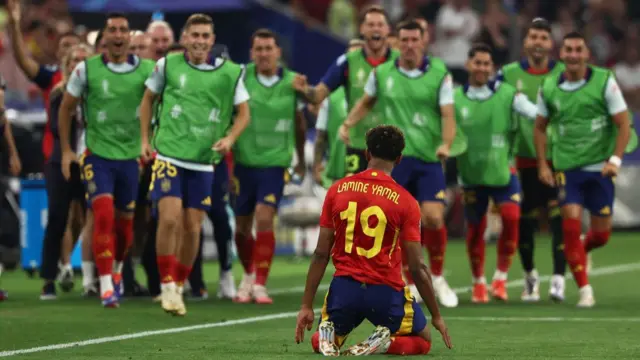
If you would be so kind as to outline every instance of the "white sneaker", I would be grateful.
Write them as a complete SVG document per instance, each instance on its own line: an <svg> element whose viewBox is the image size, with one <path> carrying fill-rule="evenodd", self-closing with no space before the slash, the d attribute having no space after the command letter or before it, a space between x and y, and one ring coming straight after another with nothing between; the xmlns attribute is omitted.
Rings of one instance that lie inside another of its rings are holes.
<svg viewBox="0 0 640 360"><path fill-rule="evenodd" d="M586 285L579 289L579 297L580 297L578 302L577 307L582 308L590 308L594 306L595 304L595 299L593 294L593 290L591 286L592 285Z"/></svg>
<svg viewBox="0 0 640 360"><path fill-rule="evenodd" d="M563 302L565 299L565 280L564 276L560 275L552 275L551 279L549 291L549 296L552 301L559 302Z"/></svg>
<svg viewBox="0 0 640 360"><path fill-rule="evenodd" d="M253 299L254 299L256 304L269 305L273 303L272 299L268 294L266 287L262 285L254 284L253 287L252 291L253 295Z"/></svg>
<svg viewBox="0 0 640 360"><path fill-rule="evenodd" d="M185 316L187 312L186 307L183 296L184 291L184 287L182 286L177 286L174 294L173 299L175 306L175 310L174 315L181 316Z"/></svg>
<svg viewBox="0 0 640 360"><path fill-rule="evenodd" d="M340 352L338 347L335 343L335 331L333 323L328 321L322 321L318 327L319 337L319 350L322 355L334 357L335 356L340 356Z"/></svg>
<svg viewBox="0 0 640 360"><path fill-rule="evenodd" d="M410 292L413 297L417 303L422 303L423 301L423 300L415 284L410 284L409 287Z"/></svg>
<svg viewBox="0 0 640 360"><path fill-rule="evenodd" d="M458 307L458 298L456 294L450 287L446 281L442 276L432 277L433 286L439 301L442 306L449 308Z"/></svg>
<svg viewBox="0 0 640 360"><path fill-rule="evenodd" d="M176 297L177 291L175 283L170 283L166 284L161 284L161 293L160 297L161 297L160 301L162 309L166 312L172 314L177 311L176 301Z"/></svg>
<svg viewBox="0 0 640 360"><path fill-rule="evenodd" d="M248 274L244 273L243 277L237 292L236 296L233 300L233 302L238 303L250 303L252 300L252 296L253 286L255 282L255 274Z"/></svg>
<svg viewBox="0 0 640 360"><path fill-rule="evenodd" d="M345 355L357 356L361 356L386 353L391 343L391 334L389 328L382 326L378 326L370 336L364 341L350 347Z"/></svg>
<svg viewBox="0 0 640 360"><path fill-rule="evenodd" d="M521 300L525 302L536 302L540 300L539 288L540 284L538 272L534 269L529 274L525 274L524 281L524 288L523 292L521 296Z"/></svg>
<svg viewBox="0 0 640 360"><path fill-rule="evenodd" d="M233 275L231 271L225 271L220 274L220 276L217 296L221 299L231 299L235 298L237 293L234 279Z"/></svg>

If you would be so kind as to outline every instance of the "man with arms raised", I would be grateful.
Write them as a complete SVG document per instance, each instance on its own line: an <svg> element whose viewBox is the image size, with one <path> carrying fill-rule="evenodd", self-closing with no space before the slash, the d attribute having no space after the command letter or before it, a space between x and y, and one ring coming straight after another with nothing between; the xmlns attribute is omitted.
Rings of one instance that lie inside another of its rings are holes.
<svg viewBox="0 0 640 360"><path fill-rule="evenodd" d="M157 245L157 259L161 280L161 305L166 312L184 316L186 312L182 296L184 282L188 277L198 252L202 220L211 205L211 193L214 167L231 148L249 122L248 96L241 76L242 70L240 66L224 59L211 57L209 53L215 40L213 20L203 13L189 16L185 28L188 39L186 53L172 53L159 60L154 71L146 82L147 86L140 109L143 156L149 160L153 154L148 139L154 101L162 95L162 107L159 115L156 133L153 142L157 152L151 186L152 200L157 204L158 216ZM180 250L176 259L176 249Z"/></svg>
<svg viewBox="0 0 640 360"><path fill-rule="evenodd" d="M497 266L491 287L493 298L507 301L506 281L512 258L517 248L520 213L520 186L516 175L510 171L513 145L517 131L519 119L514 113L526 116L532 123L538 108L509 84L488 80L494 69L491 49L483 44L473 45L469 52L466 66L469 74L469 83L456 89L454 96L456 116L461 129L467 136L468 150L457 158L458 171L464 188L465 212L468 227L466 244L473 276L472 303L486 303L489 299L484 274L486 217L490 198L498 206L502 224L502 233L497 244Z"/></svg>
<svg viewBox="0 0 640 360"><path fill-rule="evenodd" d="M297 90L303 93L310 103L319 104L334 91L342 86L344 86L348 106L351 110L364 92L364 87L368 76L373 69L383 63L394 61L399 53L389 47L386 39L391 29L386 14L380 6L370 6L365 9L361 18L360 32L365 40L363 51L348 52L339 57L329 69L317 86L311 88L306 82L306 78L300 74L296 80L295 85ZM366 159L364 155L365 143L365 135L367 130L381 123L383 115L374 111L350 132L352 140L351 144L347 147L346 158L346 174L353 174L366 169Z"/></svg>
<svg viewBox="0 0 640 360"><path fill-rule="evenodd" d="M422 248L420 242L420 212L417 200L391 178L391 171L401 160L405 142L402 132L394 126L379 125L366 134L368 170L340 180L329 189L323 205L318 243L310 266L296 328L296 342L303 342L305 328L310 331L314 323L313 300L331 257L336 270L326 297L318 330L312 337L313 350L327 356L338 356L347 336L366 319L377 327L368 339L344 351L342 355L369 355L373 354L420 355L427 354L431 346L431 336L425 316L402 279L402 248L419 290L426 302L432 317L432 323L442 335L447 347L451 348L451 341L434 296L429 272L422 260Z"/></svg>
<svg viewBox="0 0 640 360"><path fill-rule="evenodd" d="M549 292L551 299L558 301L564 300L566 263L563 250L562 231L562 222L557 200L557 189L547 186L538 179L536 158L533 140L533 122L528 118L521 118L515 146L516 164L522 189L521 217L519 228L519 252L525 275L524 289L521 297L522 301L539 301L539 276L534 263L534 237L538 221L538 211L543 208L547 208L550 220L550 227L552 236L553 272ZM550 58L550 53L553 48L553 44L550 25L545 19L537 18L532 21L526 33L523 46L527 55L524 59L505 65L498 74L497 80L505 82L514 87L532 102L536 102L538 89L546 77L561 73L565 65ZM547 156L551 157L551 152L547 149Z"/></svg>
<svg viewBox="0 0 640 360"><path fill-rule="evenodd" d="M445 67L432 64L429 57L424 56L423 29L415 20L399 24L398 31L401 53L398 60L381 65L369 76L364 95L356 104L339 130L341 138L346 142L352 141L348 130L356 125L376 106L385 114L386 122L404 129L407 134L407 146L405 156L391 174L397 182L406 189L419 201L422 215L422 242L428 249L430 266L435 289L441 304L447 307L454 307L458 305L458 299L443 277L444 258L447 240L447 232L444 222L445 178L442 163L447 158L456 133L456 123L453 102L452 79ZM412 294L420 300L416 287L411 285ZM411 274L406 270L407 281L411 284Z"/></svg>
<svg viewBox="0 0 640 360"><path fill-rule="evenodd" d="M250 98L249 103L252 119L249 125L239 138L233 149L234 163L234 175L237 193L235 201L236 231L236 243L245 272L235 302L246 303L252 300L259 304L271 304L272 300L267 293L266 285L276 245L274 230L274 218L282 196L285 182L295 149L299 161L294 171L300 176L304 176L304 146L306 138L306 121L302 112L305 104L299 101L297 93L292 85L296 73L288 69L280 67L281 50L274 33L267 29L260 29L253 34L251 52L252 62L245 67L244 79ZM254 219L256 224L256 241L252 237Z"/></svg>
<svg viewBox="0 0 640 360"><path fill-rule="evenodd" d="M99 273L102 302L105 307L117 307L122 288L121 277L123 262L133 240L133 218L138 188L140 145L140 135L137 113L144 89L144 82L153 69L153 62L128 54L130 35L129 22L124 15L116 13L107 16L104 32L104 39L108 48L107 54L90 57L75 68L68 82L59 112L59 131L62 154L62 172L66 179L70 179L70 165L78 160L71 144L70 134L71 116L82 100L85 112L87 149L81 161L81 169L89 199L89 205L94 217L93 240L94 259Z"/></svg>
<svg viewBox="0 0 640 360"><path fill-rule="evenodd" d="M615 189L613 179L618 173L631 131L627 106L621 91L611 71L588 64L590 53L584 38L580 33L572 32L564 37L559 55L567 67L564 72L547 77L543 82L538 98L538 115L535 122L534 137L540 180L547 185L558 187L561 209L565 256L579 289L579 307L594 307L595 301L592 288L589 284L587 270L587 252L606 245L611 234L614 193ZM552 149L552 160L556 173L555 180L547 159L547 128L550 124L558 138ZM590 231L584 244L580 241L583 206L591 213Z"/></svg>

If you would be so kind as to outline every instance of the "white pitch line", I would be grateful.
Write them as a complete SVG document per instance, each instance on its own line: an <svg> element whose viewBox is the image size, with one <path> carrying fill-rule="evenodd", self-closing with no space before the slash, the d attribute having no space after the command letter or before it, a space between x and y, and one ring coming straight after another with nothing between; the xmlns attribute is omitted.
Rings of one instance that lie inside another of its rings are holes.
<svg viewBox="0 0 640 360"><path fill-rule="evenodd" d="M57 344L45 346L23 349L4 351L0 352L0 357L4 357L48 351L58 350L75 347L79 347L159 335L173 334L204 329L233 326L279 319L296 317L299 312L287 312L227 321L158 330L140 332L129 334L98 338L75 342ZM583 322L591 321L612 322L640 322L640 318L579 318L545 317L536 318L520 317L448 317L447 320L458 321L506 321L537 321L560 322L564 321ZM640 269L640 263L629 263L620 265L597 268L590 273L591 277L629 272ZM305 289L301 287L294 287L285 292L283 288L278 294L291 293L299 293ZM522 285L525 281L521 279L507 283L507 287ZM469 291L471 287L454 288L455 293L464 293ZM550 276L540 278L540 282L549 282ZM319 312L320 308L313 311Z"/></svg>
<svg viewBox="0 0 640 360"><path fill-rule="evenodd" d="M600 317L587 318L585 317L481 317L467 317L445 316L446 321L467 321L490 322L623 322L640 322L640 318Z"/></svg>

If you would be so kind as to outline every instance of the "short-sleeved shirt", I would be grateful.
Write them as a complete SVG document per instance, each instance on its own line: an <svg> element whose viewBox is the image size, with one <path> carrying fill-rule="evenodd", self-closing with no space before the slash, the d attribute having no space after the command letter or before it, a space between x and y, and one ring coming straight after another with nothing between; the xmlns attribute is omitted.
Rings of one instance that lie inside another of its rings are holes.
<svg viewBox="0 0 640 360"><path fill-rule="evenodd" d="M380 284L390 286L399 291L405 286L401 273L402 259L400 248L402 242L420 242L420 210L417 200L393 180L391 176L381 171L370 169L340 180L331 186L325 199L319 226L335 230L335 238L332 254L336 277L347 276L365 284Z"/></svg>

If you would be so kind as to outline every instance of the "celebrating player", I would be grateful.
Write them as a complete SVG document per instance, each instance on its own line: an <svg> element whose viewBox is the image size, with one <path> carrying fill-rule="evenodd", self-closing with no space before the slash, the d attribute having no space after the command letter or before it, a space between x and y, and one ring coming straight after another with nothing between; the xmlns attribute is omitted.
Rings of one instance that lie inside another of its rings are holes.
<svg viewBox="0 0 640 360"><path fill-rule="evenodd" d="M129 23L124 15L115 13L107 16L104 32L104 38L108 48L107 54L90 57L75 68L68 82L59 112L59 132L62 151L62 171L66 179L70 178L71 163L76 162L77 158L70 141L71 116L82 99L86 116L86 138L87 150L81 166L89 199L89 204L94 216L93 245L94 257L99 274L102 302L105 307L117 307L121 289L121 274L123 261L133 240L133 212L137 195L139 170L137 160L140 154L140 134L137 119L137 111L144 89L144 82L153 68L153 62L127 54L130 37Z"/></svg>
<svg viewBox="0 0 640 360"><path fill-rule="evenodd" d="M306 78L299 76L294 83L297 90L303 93L310 103L319 104L331 93L343 85L350 110L353 108L358 100L363 94L366 80L372 70L381 64L394 61L398 56L398 52L388 46L386 38L390 31L388 19L383 9L378 6L370 6L365 9L361 18L360 31L365 40L363 51L348 52L340 56L337 60L329 69L317 86L311 87L306 84ZM350 133L352 141L347 147L346 158L346 174L358 173L366 168L366 159L364 155L365 143L365 135L367 130L381 123L383 114L374 110L356 127Z"/></svg>
<svg viewBox="0 0 640 360"><path fill-rule="evenodd" d="M423 265L420 229L421 215L416 200L390 177L393 169L401 160L405 142L402 132L394 126L381 125L370 130L366 135L368 170L338 181L328 191L322 210L319 239L308 274L301 309L298 316L296 331L296 342L304 341L304 329L311 330L314 321L313 302L320 282L331 257L336 270L324 303L319 329L312 337L313 350L327 356L337 356L347 336L365 319L377 326L372 335L364 341L347 349L344 355L368 355L378 353L405 355L427 354L431 346L431 336L424 314L402 279L400 247L405 254L419 290L426 302L436 329L441 332L446 345L451 349L451 341L434 296L428 269Z"/></svg>
<svg viewBox="0 0 640 360"><path fill-rule="evenodd" d="M246 130L238 139L233 152L235 164L234 171L237 195L235 201L236 229L236 244L245 272L234 301L245 304L253 299L259 304L271 304L272 300L267 293L266 284L275 248L274 219L283 192L287 168L291 165L294 147L299 160L294 172L304 177L304 145L306 138L306 121L301 111L305 105L298 100L296 91L292 85L296 73L288 69L279 67L281 51L274 33L266 29L259 29L252 37L251 55L253 63L247 65L244 74L244 80L251 99L249 103L253 119ZM256 242L251 236L254 218L256 222Z"/></svg>
<svg viewBox="0 0 640 360"><path fill-rule="evenodd" d="M469 73L469 83L455 90L454 99L457 119L461 129L467 136L468 146L466 152L457 158L458 171L464 187L465 215L468 225L466 246L472 268L473 280L472 303L486 303L489 299L484 275L486 215L490 197L498 207L502 222L502 233L497 244L498 255L497 266L491 287L493 298L507 301L506 281L512 258L517 248L520 213L520 186L516 175L510 172L510 162L515 133L518 129L518 117L512 116L513 112L526 116L533 122L537 111L536 105L529 101L524 94L517 94L517 90L510 84L488 81L493 71L492 51L487 45L479 44L473 46L469 52L466 66Z"/></svg>
<svg viewBox="0 0 640 360"><path fill-rule="evenodd" d="M338 137L338 129L347 115L347 102L344 87L341 86L326 99L322 103L318 112L316 123L316 139L314 145L314 161L313 165L314 177L317 183L322 184L325 178L331 182L345 177L345 166L346 146ZM350 40L348 52L359 51L363 46L363 42L359 39ZM329 151L326 166L323 162L328 147Z"/></svg>
<svg viewBox="0 0 640 360"><path fill-rule="evenodd" d="M185 25L186 34L189 38L186 53L172 53L159 60L154 71L146 82L147 87L140 108L143 157L149 160L153 154L148 141L153 104L158 97L162 96L162 106L158 120L158 126L153 142L158 153L155 161L151 193L158 210L157 251L157 261L161 277L161 306L167 312L184 316L186 312L182 296L184 282L188 277L198 252L202 220L211 203L214 164L218 163L224 154L229 151L248 123L249 119L248 95L241 77L242 67L227 60L208 56L215 39L213 21L208 15L196 14L190 16ZM177 261L175 255L180 232L184 234Z"/></svg>
<svg viewBox="0 0 640 360"><path fill-rule="evenodd" d="M403 158L392 174L395 180L413 194L420 203L423 224L422 241L429 253L430 270L434 277L433 284L441 304L447 307L455 307L458 303L457 295L452 291L443 276L443 267L447 236L444 220L445 181L441 162L447 158L456 133L456 127L451 76L443 65L429 63L431 59L424 55L423 39L424 31L416 21L410 21L399 25L398 30L401 52L399 60L381 65L370 75L365 88L365 94L351 111L339 131L341 138L346 142L350 142L349 129L357 124L375 106L384 109L387 122L405 130L407 134L407 149ZM421 301L416 288L412 283L411 274L406 270L405 275L415 298Z"/></svg>
<svg viewBox="0 0 640 360"><path fill-rule="evenodd" d="M534 236L537 226L539 209L547 207L549 215L552 237L553 271L549 292L551 299L558 301L564 300L566 263L563 249L562 234L562 222L557 200L557 189L547 186L538 179L537 166L533 141L533 122L528 118L520 118L515 151L517 167L522 188L522 199L521 208L519 252L525 275L524 289L521 297L523 301L539 301L539 276L534 264ZM529 101L535 102L538 90L545 77L561 73L565 69L564 64L551 60L549 54L553 47L551 28L548 22L541 18L535 18L527 30L523 46L527 55L523 60L505 65L498 75L498 80L506 82L528 97ZM547 156L551 156L551 152L547 150Z"/></svg>
<svg viewBox="0 0 640 360"><path fill-rule="evenodd" d="M595 301L592 288L588 280L587 267L587 252L603 246L608 242L611 233L614 192L613 178L617 175L622 162L621 160L630 137L630 127L627 106L620 89L612 73L608 70L587 64L591 54L581 33L571 32L563 38L560 56L566 66L565 72L547 77L544 81L538 98L538 115L535 122L534 137L540 180L549 186L559 186L559 200L562 208L564 248L566 259L579 289L579 307L594 307ZM547 161L547 128L549 124L560 139L552 147L552 163L557 172L555 178ZM580 241L583 206L591 213L590 231L584 244Z"/></svg>

